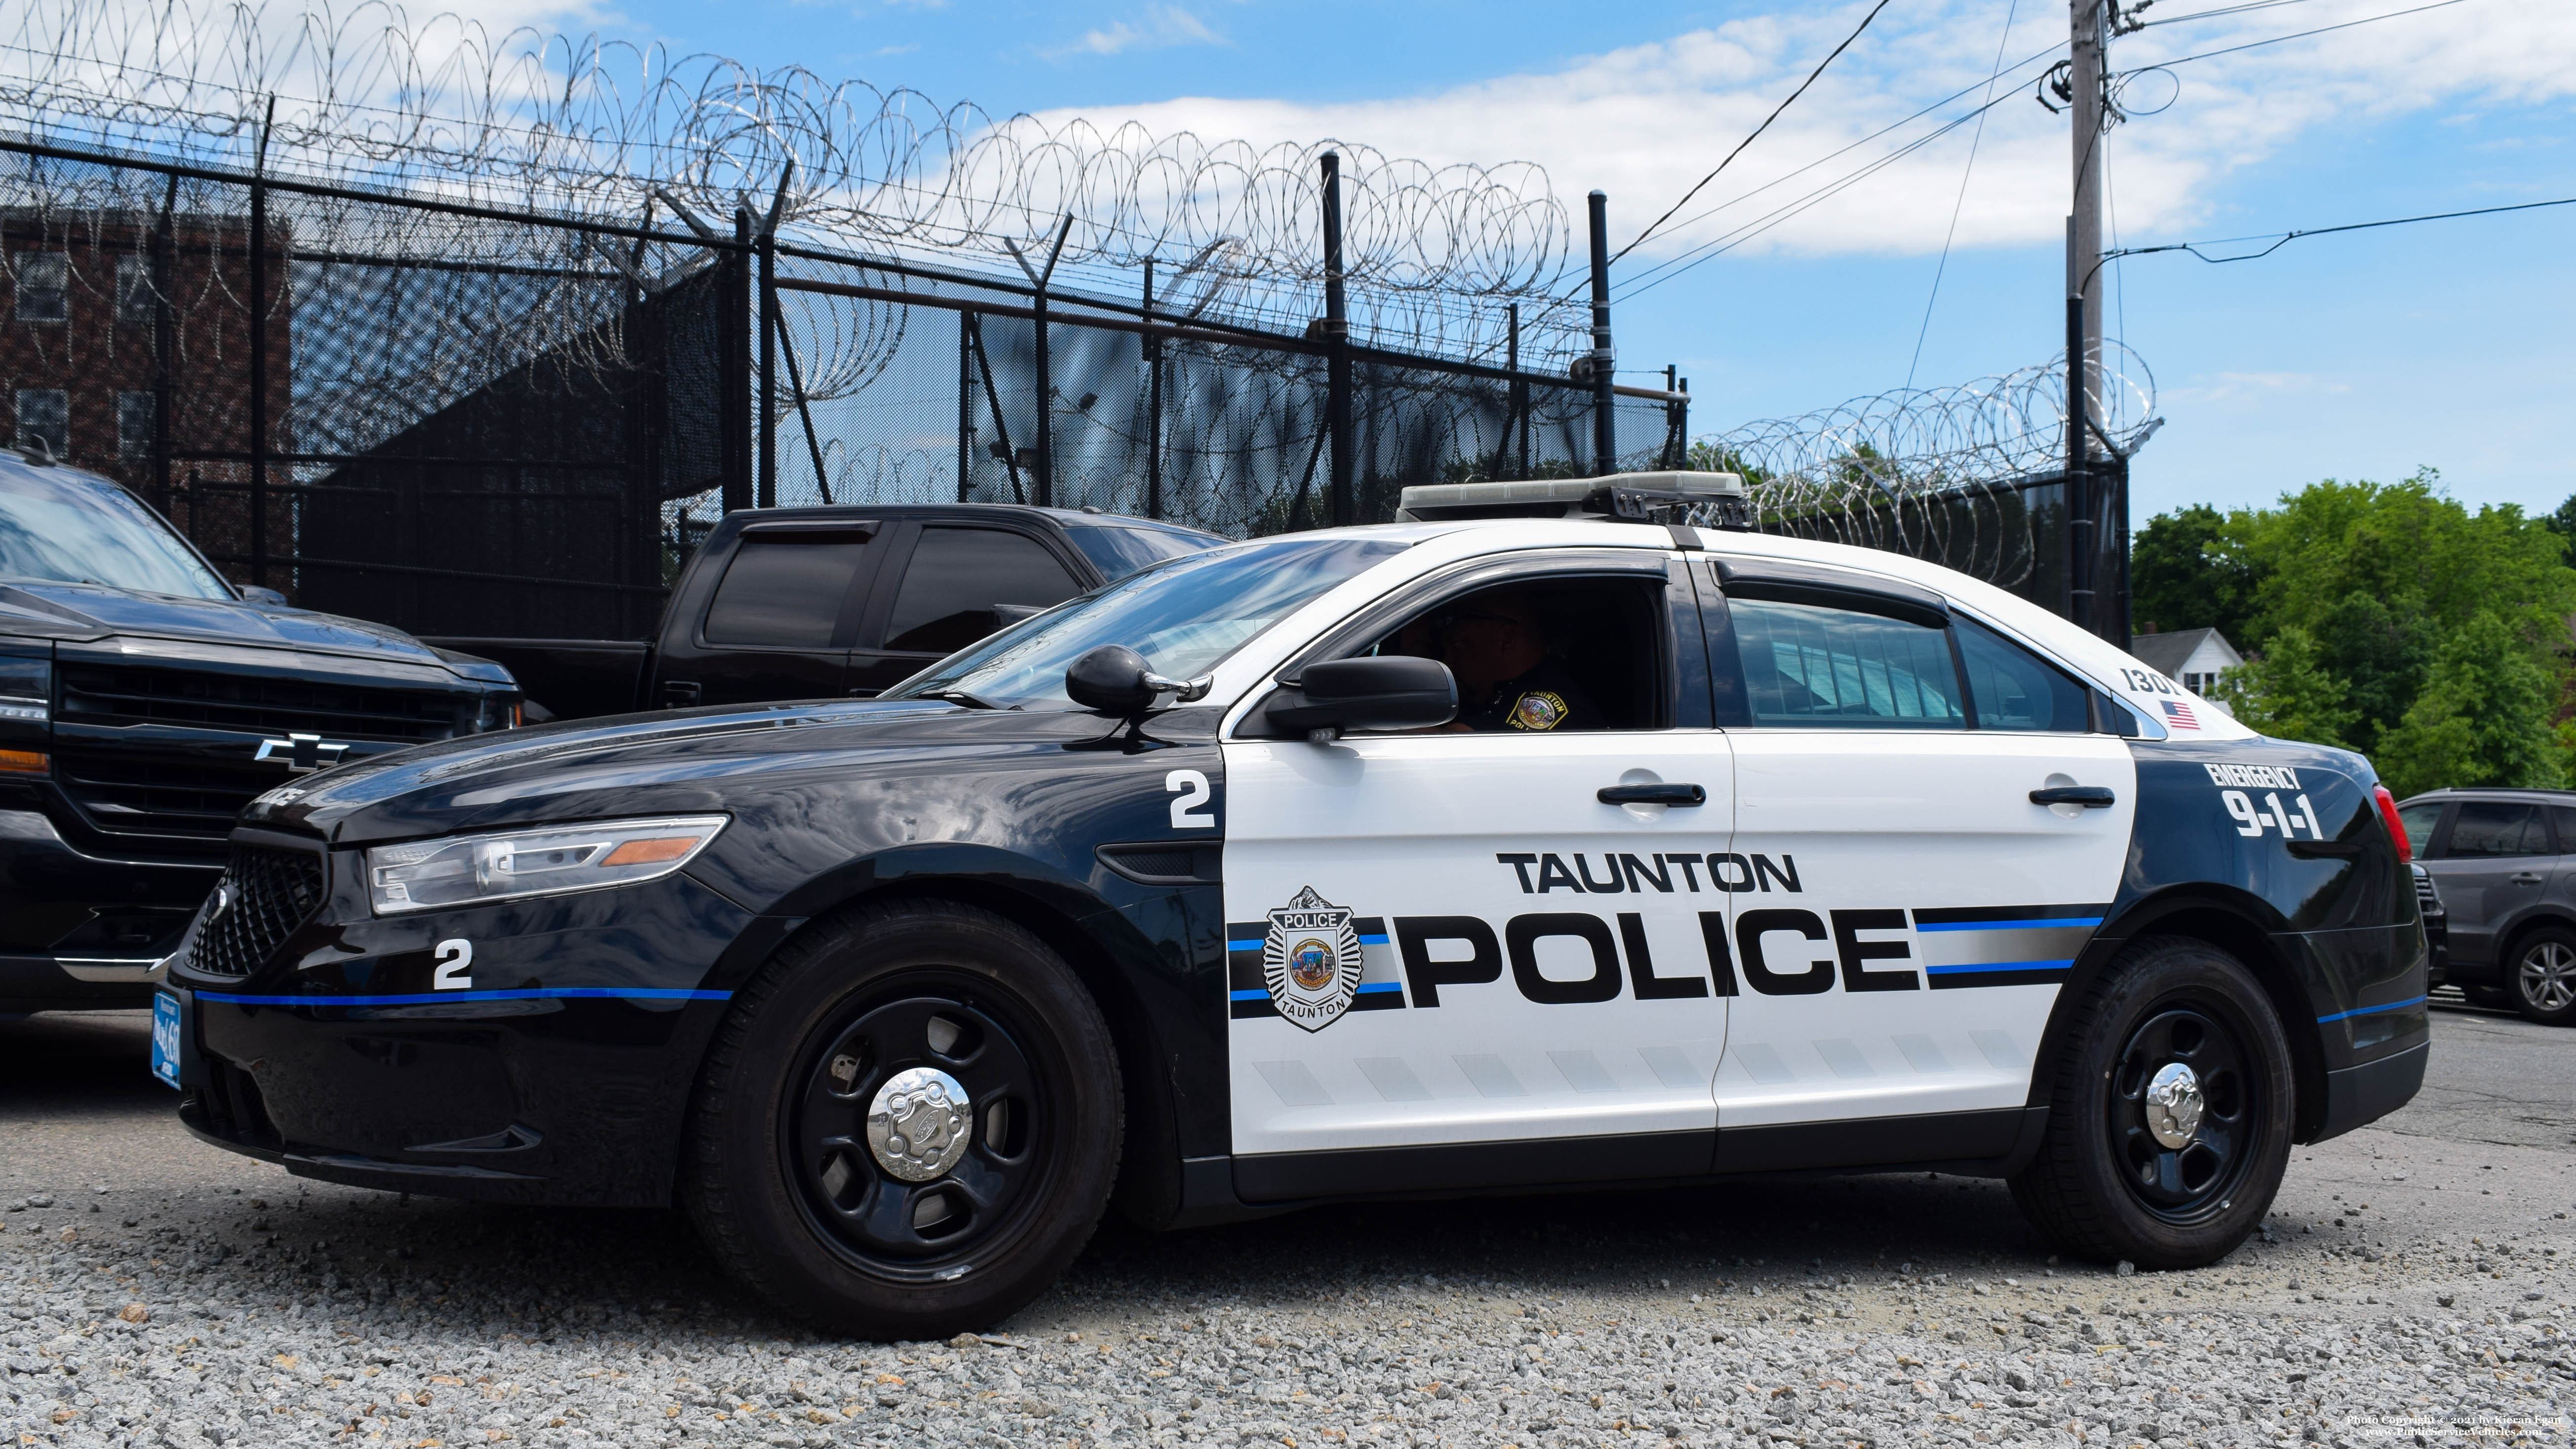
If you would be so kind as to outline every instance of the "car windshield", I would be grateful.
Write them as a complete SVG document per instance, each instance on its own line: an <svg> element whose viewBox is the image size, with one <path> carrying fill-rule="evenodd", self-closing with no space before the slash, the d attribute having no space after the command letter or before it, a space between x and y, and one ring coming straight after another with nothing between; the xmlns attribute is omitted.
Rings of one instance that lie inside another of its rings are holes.
<svg viewBox="0 0 2576 1449"><path fill-rule="evenodd" d="M971 701L1006 707L1067 708L1063 674L1074 659L1101 645L1120 644L1136 650L1158 674L1187 679L1205 672L1277 621L1319 595L1408 546L1391 540L1333 537L1266 540L1198 554L1161 565L1030 618L932 666L887 692L888 698L929 698L959 691Z"/></svg>
<svg viewBox="0 0 2576 1449"><path fill-rule="evenodd" d="M233 591L147 506L118 485L69 473L0 467L0 578L100 584L119 589L205 599L232 599Z"/></svg>
<svg viewBox="0 0 2576 1449"><path fill-rule="evenodd" d="M1170 528L1089 524L1072 526L1067 530L1073 542L1108 581L1114 581L1160 561L1223 546L1229 541L1219 536Z"/></svg>

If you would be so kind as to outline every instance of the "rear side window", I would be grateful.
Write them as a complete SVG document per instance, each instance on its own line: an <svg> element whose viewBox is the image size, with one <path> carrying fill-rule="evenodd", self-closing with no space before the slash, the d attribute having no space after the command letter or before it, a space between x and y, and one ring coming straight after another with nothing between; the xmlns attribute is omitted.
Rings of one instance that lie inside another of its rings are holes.
<svg viewBox="0 0 2576 1449"><path fill-rule="evenodd" d="M1954 624L1978 728L1985 730L2087 733L2092 725L2086 691L2076 681L2023 648L1980 625L1960 617Z"/></svg>
<svg viewBox="0 0 2576 1449"><path fill-rule="evenodd" d="M2548 854L2552 848L2538 804L2469 801L2459 805L2444 854L2447 859Z"/></svg>
<svg viewBox="0 0 2576 1449"><path fill-rule="evenodd" d="M850 588L864 560L868 536L855 533L746 533L717 590L707 616L703 637L712 645L805 649L833 647Z"/></svg>
<svg viewBox="0 0 2576 1449"><path fill-rule="evenodd" d="M1959 729L1967 725L1958 680L1945 630L1881 615L1814 604L1734 598L1727 605L1743 671L1747 707L1753 725Z"/></svg>
<svg viewBox="0 0 2576 1449"><path fill-rule="evenodd" d="M2556 806L2552 810L2561 852L2576 854L2576 807Z"/></svg>
<svg viewBox="0 0 2576 1449"><path fill-rule="evenodd" d="M1078 525L1067 529L1071 540L1107 581L1114 581L1151 564L1223 545L1228 540L1176 530L1112 525Z"/></svg>
<svg viewBox="0 0 2576 1449"><path fill-rule="evenodd" d="M2399 808L2400 819L2415 854L2420 858L2428 854L2433 842L2433 836L2445 803L2437 800L2404 805ZM2562 831L2567 825L2562 821Z"/></svg>
<svg viewBox="0 0 2576 1449"><path fill-rule="evenodd" d="M1030 608L1045 608L1072 597L1081 590L1071 575L1041 544L1026 535L989 528L932 527L924 529L908 566L887 627L884 648L893 651L946 654L968 646ZM997 607L1011 608L1009 617L997 612Z"/></svg>

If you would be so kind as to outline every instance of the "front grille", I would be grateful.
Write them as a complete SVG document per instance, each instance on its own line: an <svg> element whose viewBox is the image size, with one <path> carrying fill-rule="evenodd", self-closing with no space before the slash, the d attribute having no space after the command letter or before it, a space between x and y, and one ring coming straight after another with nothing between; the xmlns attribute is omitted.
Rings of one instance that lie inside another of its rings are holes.
<svg viewBox="0 0 2576 1449"><path fill-rule="evenodd" d="M312 919L324 901L325 875L322 857L317 852L235 844L212 899L211 913L202 924L190 950L188 968L201 974L242 978L264 964L293 932Z"/></svg>
<svg viewBox="0 0 2576 1449"><path fill-rule="evenodd" d="M66 663L61 671L60 719L104 725L163 724L282 736L296 731L332 738L417 742L447 739L470 727L477 699L465 693L357 685L325 680L282 678L144 665Z"/></svg>
<svg viewBox="0 0 2576 1449"><path fill-rule="evenodd" d="M191 836L214 842L229 833L239 812L258 794L283 782L286 776L276 765L255 763L245 747L238 762L219 762L134 748L72 746L57 749L57 782L98 827L106 831Z"/></svg>

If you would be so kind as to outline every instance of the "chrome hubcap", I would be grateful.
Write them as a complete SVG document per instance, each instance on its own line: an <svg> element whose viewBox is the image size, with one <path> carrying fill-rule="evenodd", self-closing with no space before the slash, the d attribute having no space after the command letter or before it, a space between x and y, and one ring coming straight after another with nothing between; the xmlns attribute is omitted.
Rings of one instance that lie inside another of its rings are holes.
<svg viewBox="0 0 2576 1449"><path fill-rule="evenodd" d="M2518 968L2518 985L2526 1001L2536 1009L2544 1011L2563 1010L2576 1001L2576 951L2556 941L2544 941L2536 944L2525 953Z"/></svg>
<svg viewBox="0 0 2576 1449"><path fill-rule="evenodd" d="M925 1182L945 1174L964 1156L972 1142L971 1102L966 1090L955 1078L935 1068L915 1067L893 1074L877 1092L865 1120L865 1135L873 1156L889 1174L905 1182Z"/></svg>
<svg viewBox="0 0 2576 1449"><path fill-rule="evenodd" d="M2189 1144L2199 1128L2204 1109L2199 1080L2190 1067L2180 1062L2168 1062L2152 1076L2145 1094L2145 1116L2151 1134L2164 1148L2178 1150Z"/></svg>

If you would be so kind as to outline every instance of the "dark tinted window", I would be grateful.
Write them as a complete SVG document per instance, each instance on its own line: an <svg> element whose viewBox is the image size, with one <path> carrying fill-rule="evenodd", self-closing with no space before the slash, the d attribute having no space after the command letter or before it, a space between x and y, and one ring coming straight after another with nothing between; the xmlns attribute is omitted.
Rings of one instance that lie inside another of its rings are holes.
<svg viewBox="0 0 2576 1449"><path fill-rule="evenodd" d="M2068 676L2017 645L1969 620L1954 621L1979 729L1988 730L2086 732L2091 726L2085 690Z"/></svg>
<svg viewBox="0 0 2576 1449"><path fill-rule="evenodd" d="M2429 852L2445 801L2434 800L2411 803L2400 807L2399 815L2413 852L2420 858Z"/></svg>
<svg viewBox="0 0 2576 1449"><path fill-rule="evenodd" d="M2576 854L2576 807L2556 806L2552 811L2561 853Z"/></svg>
<svg viewBox="0 0 2576 1449"><path fill-rule="evenodd" d="M1044 607L1059 603L1080 591L1075 580L1044 546L1024 535L996 529L926 527L910 561L888 625L885 649L945 654L974 643L1010 619L996 614L996 606Z"/></svg>
<svg viewBox="0 0 2576 1449"><path fill-rule="evenodd" d="M853 579L869 546L866 536L850 533L745 534L710 607L704 632L708 644L808 649L831 648Z"/></svg>
<svg viewBox="0 0 2576 1449"><path fill-rule="evenodd" d="M1067 532L1077 548L1099 570L1105 580L1115 580L1151 564L1218 546L1229 541L1218 537L1172 529L1110 525L1074 525Z"/></svg>
<svg viewBox="0 0 2576 1449"><path fill-rule="evenodd" d="M2459 805L2444 856L2453 858L2533 855L2550 853L2551 846L2538 804L2470 801Z"/></svg>
<svg viewBox="0 0 2576 1449"><path fill-rule="evenodd" d="M1945 630L1875 614L1810 604L1740 599L1729 600L1728 611L1742 664L1751 723L1757 726L1817 726L1883 728L1962 728L1966 722Z"/></svg>

